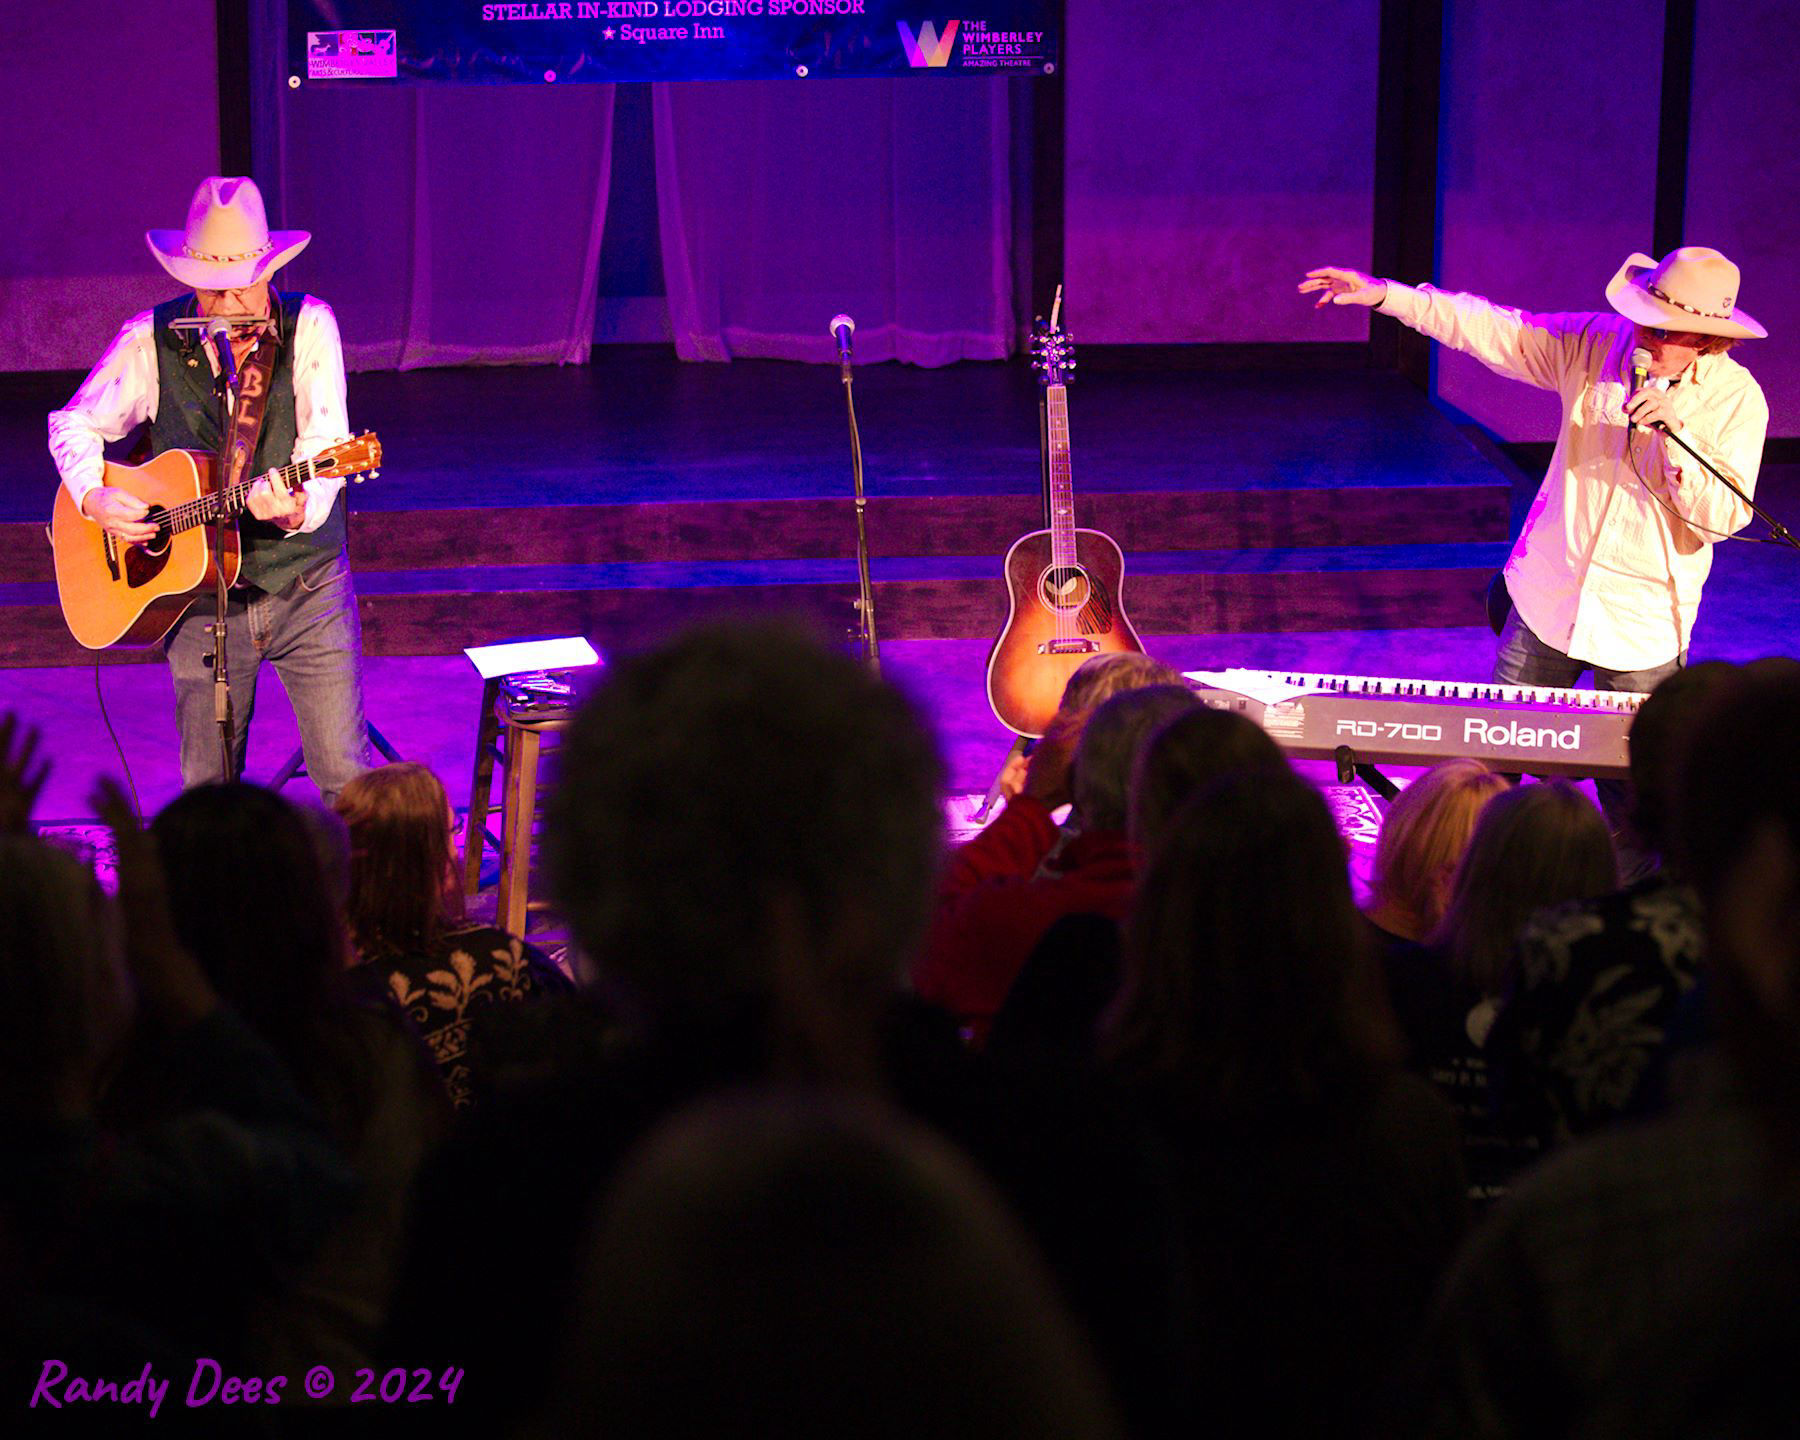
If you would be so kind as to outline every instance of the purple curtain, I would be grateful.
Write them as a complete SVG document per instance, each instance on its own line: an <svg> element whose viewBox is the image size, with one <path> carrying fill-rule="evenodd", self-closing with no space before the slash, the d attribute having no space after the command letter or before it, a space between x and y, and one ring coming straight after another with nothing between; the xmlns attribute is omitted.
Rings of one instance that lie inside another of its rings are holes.
<svg viewBox="0 0 1800 1440"><path fill-rule="evenodd" d="M686 360L726 360L736 356L822 361L835 356L826 325L838 311L853 315L858 360L898 359L926 366L1006 356L1012 337L1010 118L1005 80L920 78L910 79L657 84L653 93L656 175L664 272L677 353Z"/></svg>
<svg viewBox="0 0 1800 1440"><path fill-rule="evenodd" d="M85 369L96 361L125 319L180 290L148 253L145 229L181 226L195 185L218 166L218 109L213 63L214 0L162 0L154 6L120 5L114 0L61 0L50 6L7 6L0 30L6 84L0 88L0 120L8 137L4 185L0 197L0 371Z"/></svg>

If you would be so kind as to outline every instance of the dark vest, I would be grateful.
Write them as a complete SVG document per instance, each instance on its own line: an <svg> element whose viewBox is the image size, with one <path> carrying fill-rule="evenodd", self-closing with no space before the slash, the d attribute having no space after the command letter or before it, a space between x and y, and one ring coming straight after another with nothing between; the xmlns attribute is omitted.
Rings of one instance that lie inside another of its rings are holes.
<svg viewBox="0 0 1800 1440"><path fill-rule="evenodd" d="M153 312L153 334L158 366L158 412L149 432L152 454L178 448L217 453L220 441L218 401L213 392L213 373L202 344L191 332L172 331L168 322L195 314L195 300L190 294L158 305ZM244 513L239 517L241 580L271 594L281 591L300 573L342 549L346 543L345 504L341 490L326 521L313 533L293 534ZM250 469L254 475L290 463L297 432L294 394L292 336L304 295L295 293L276 293L277 352L262 430Z"/></svg>

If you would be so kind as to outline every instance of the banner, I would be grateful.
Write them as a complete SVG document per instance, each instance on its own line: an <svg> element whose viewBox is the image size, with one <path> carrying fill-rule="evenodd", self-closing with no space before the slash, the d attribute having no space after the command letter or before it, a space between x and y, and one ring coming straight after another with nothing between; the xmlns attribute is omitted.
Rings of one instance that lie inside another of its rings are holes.
<svg viewBox="0 0 1800 1440"><path fill-rule="evenodd" d="M931 10L934 0L529 0L520 4L487 0L289 0L289 86L378 82L567 83L619 81L1055 73L1059 57L1053 0L947 0L955 8Z"/></svg>

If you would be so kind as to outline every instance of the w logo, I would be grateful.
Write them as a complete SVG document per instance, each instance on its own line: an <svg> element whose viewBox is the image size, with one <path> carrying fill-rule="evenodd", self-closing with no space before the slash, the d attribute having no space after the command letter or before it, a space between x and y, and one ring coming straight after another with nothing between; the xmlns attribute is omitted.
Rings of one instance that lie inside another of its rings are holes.
<svg viewBox="0 0 1800 1440"><path fill-rule="evenodd" d="M950 19L940 36L933 21L927 20L921 23L916 35L904 20L896 21L909 66L913 68L943 68L947 65L954 47L954 42L960 20Z"/></svg>

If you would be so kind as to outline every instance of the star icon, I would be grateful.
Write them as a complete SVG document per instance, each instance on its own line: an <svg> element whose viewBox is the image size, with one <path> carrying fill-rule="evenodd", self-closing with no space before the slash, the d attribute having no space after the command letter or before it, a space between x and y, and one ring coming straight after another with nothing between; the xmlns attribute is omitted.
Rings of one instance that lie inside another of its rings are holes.
<svg viewBox="0 0 1800 1440"><path fill-rule="evenodd" d="M615 32L613 28L607 27L602 31L603 38L610 41L615 37Z"/></svg>

